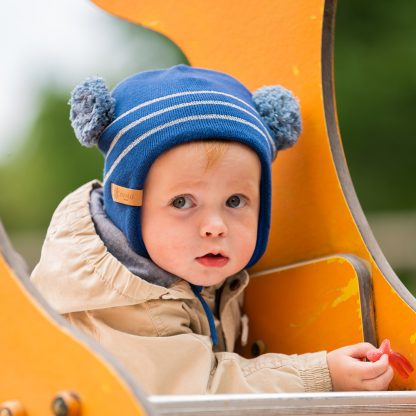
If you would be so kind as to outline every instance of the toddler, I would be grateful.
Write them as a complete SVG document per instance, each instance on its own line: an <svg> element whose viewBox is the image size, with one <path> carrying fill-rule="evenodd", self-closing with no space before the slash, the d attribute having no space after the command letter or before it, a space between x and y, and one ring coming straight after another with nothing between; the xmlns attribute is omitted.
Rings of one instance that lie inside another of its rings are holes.
<svg viewBox="0 0 416 416"><path fill-rule="evenodd" d="M119 359L148 394L256 393L344 390L382 390L387 388L393 374L385 355L376 363L362 361L371 345L362 343L331 351L289 356L275 353L265 354L253 359L246 359L233 352L241 337L244 322L241 318L242 296L249 279L245 269L256 263L265 251L269 235L271 206L271 164L279 151L295 143L301 130L299 105L290 92L281 87L263 87L252 94L234 78L220 72L181 65L164 70L142 72L124 80L110 94L101 78L89 79L74 89L71 99L71 121L78 138L84 146L98 145L105 157L104 182L91 181L66 197L54 214L44 244L40 261L32 275L32 281L53 307L73 324L92 336Z"/></svg>

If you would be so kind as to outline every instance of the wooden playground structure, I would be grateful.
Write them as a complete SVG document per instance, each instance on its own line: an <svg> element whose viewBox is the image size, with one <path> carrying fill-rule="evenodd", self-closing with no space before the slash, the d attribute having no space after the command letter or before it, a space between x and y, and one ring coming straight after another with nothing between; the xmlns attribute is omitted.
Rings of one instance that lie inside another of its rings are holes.
<svg viewBox="0 0 416 416"><path fill-rule="evenodd" d="M277 0L216 1L194 0L93 0L95 4L110 13L162 33L180 47L192 65L227 72L239 79L252 90L265 85L281 84L293 91L300 101L303 118L303 132L298 145L290 152L279 154L273 170L274 188L271 237L266 255L250 272L252 280L246 292L245 311L251 320L248 344L237 351L249 358L265 352L299 353L332 349L364 340L376 344L389 337L394 348L416 364L416 300L406 289L389 265L372 234L358 201L348 172L337 123L333 76L333 42L336 2L332 0L296 0L288 2ZM2 334L0 345L0 416L35 415L137 415L180 414L198 415L323 414L393 414L416 411L416 376L405 379L395 376L388 392L354 393L265 394L220 396L146 396L117 362L95 342L73 328L50 308L32 286L18 256L9 243L5 232L0 229L0 326Z"/></svg>

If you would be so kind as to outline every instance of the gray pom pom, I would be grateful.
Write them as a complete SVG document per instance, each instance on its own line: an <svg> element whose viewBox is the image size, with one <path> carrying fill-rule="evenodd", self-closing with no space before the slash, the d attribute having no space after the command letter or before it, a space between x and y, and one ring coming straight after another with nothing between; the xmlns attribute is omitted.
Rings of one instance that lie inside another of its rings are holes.
<svg viewBox="0 0 416 416"><path fill-rule="evenodd" d="M272 131L277 150L281 150L290 147L296 143L302 128L300 110L299 105L297 100L290 91L280 86L269 86L260 88L254 92L252 98L256 108L263 120Z"/></svg>
<svg viewBox="0 0 416 416"><path fill-rule="evenodd" d="M89 78L75 88L72 93L69 102L71 107L70 112L70 120L76 136L82 145L88 147L92 147L97 144L100 136L104 130L114 119L114 113L115 101L106 86L102 78Z"/></svg>

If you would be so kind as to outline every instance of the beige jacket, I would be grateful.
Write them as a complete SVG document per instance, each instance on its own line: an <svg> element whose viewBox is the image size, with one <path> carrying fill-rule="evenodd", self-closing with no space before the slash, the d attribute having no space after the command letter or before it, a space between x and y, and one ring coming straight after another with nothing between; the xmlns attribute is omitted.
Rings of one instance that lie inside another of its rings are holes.
<svg viewBox="0 0 416 416"><path fill-rule="evenodd" d="M76 326L91 335L120 361L148 394L259 393L282 392L331 391L331 381L327 366L325 352L289 356L271 353L247 360L233 352L235 344L240 341L242 292L248 283L248 274L243 272L226 280L223 287L219 305L219 320L215 320L220 340L218 351L213 351L208 321L200 301L195 296L187 282L179 279L169 288L150 283L133 274L109 252L95 229L90 213L89 202L92 189L100 185L95 181L86 184L65 198L57 209L53 217L43 246L41 258L31 277L34 284L50 304L54 308ZM207 303L214 309L216 288L204 288L202 294Z"/></svg>

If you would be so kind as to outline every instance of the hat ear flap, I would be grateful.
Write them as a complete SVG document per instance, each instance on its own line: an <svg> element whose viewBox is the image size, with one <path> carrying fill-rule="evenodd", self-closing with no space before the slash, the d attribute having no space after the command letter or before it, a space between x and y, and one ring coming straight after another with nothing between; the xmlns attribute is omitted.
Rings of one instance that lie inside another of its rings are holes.
<svg viewBox="0 0 416 416"><path fill-rule="evenodd" d="M290 91L280 86L267 86L258 89L253 93L252 98L256 108L265 123L271 131L277 150L285 149L294 145L297 141L302 129L300 110L298 101Z"/></svg>
<svg viewBox="0 0 416 416"><path fill-rule="evenodd" d="M111 95L102 78L94 77L86 80L74 88L69 101L70 107L70 120L76 136L82 145L88 147L92 147L97 144L100 136L104 130L114 119L115 100Z"/></svg>

